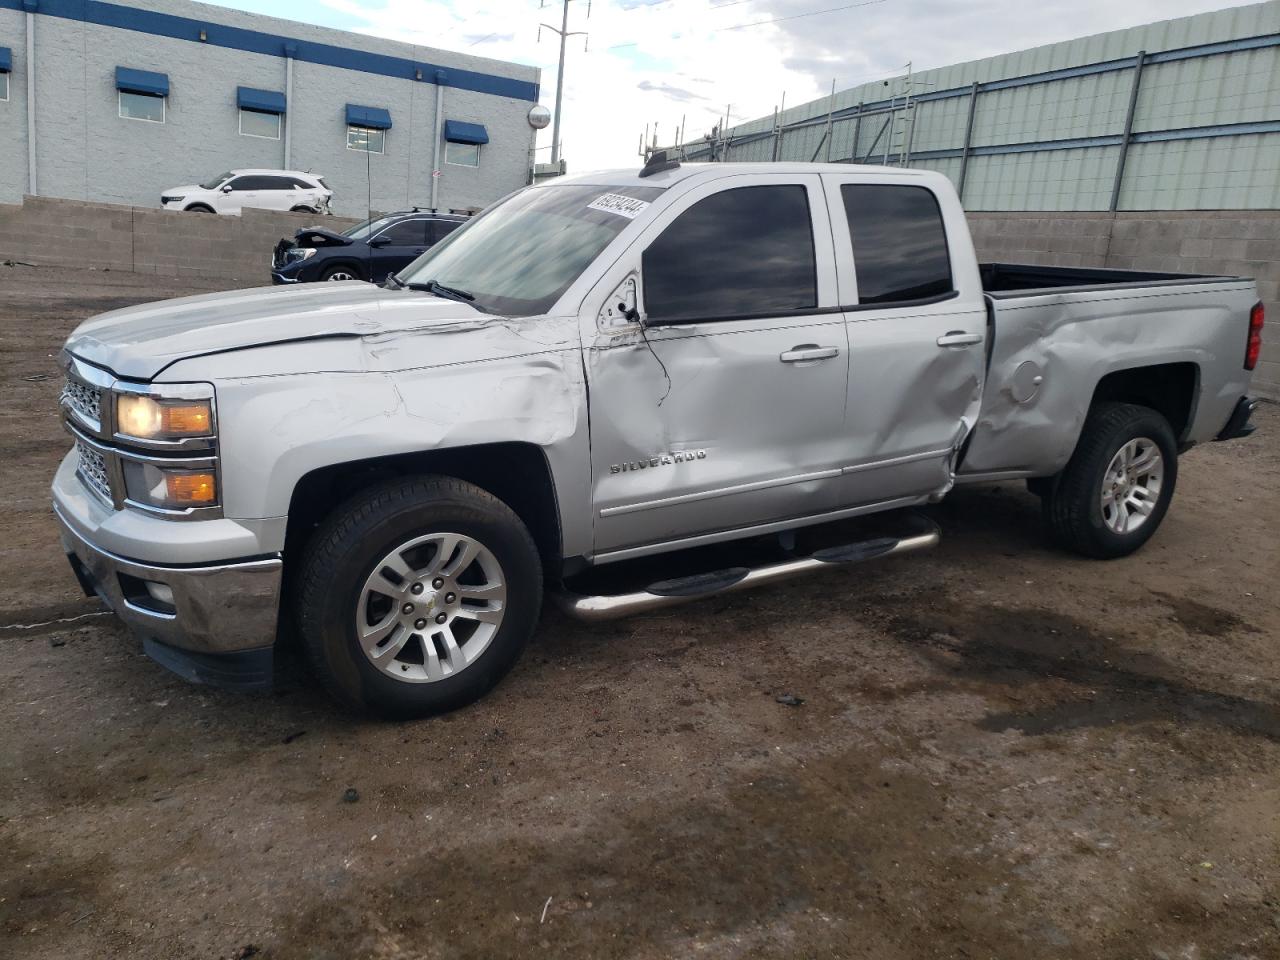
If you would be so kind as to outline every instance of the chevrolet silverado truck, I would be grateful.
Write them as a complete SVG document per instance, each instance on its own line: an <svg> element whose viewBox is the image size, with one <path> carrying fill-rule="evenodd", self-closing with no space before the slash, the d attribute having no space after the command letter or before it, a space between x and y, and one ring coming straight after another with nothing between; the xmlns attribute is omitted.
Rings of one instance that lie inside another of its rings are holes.
<svg viewBox="0 0 1280 960"><path fill-rule="evenodd" d="M595 621L932 546L939 531L921 508L961 484L1021 479L1041 498L1049 530L1066 549L1097 559L1124 557L1153 536L1170 505L1183 450L1251 432L1249 381L1260 350L1263 312L1250 279L978 262L960 203L948 179L934 172L836 164L680 164L655 154L642 170L590 174L529 187L502 199L380 286L357 282L240 290L121 309L85 321L67 341L61 412L74 444L53 479L54 508L74 574L139 636L151 657L193 680L243 687L270 683L278 637L297 642L325 686L346 705L406 717L455 708L485 694L518 660L549 592L569 615ZM812 535L873 514L877 532L834 543ZM626 570L649 576L644 583L601 574Z"/></svg>

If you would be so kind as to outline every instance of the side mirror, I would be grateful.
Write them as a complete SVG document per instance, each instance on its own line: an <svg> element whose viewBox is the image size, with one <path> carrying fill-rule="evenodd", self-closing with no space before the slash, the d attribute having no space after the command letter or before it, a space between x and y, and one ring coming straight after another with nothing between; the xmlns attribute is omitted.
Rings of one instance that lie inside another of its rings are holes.
<svg viewBox="0 0 1280 960"><path fill-rule="evenodd" d="M367 242L370 247L378 248L387 246L391 244L391 239L385 236L378 236Z"/></svg>
<svg viewBox="0 0 1280 960"><path fill-rule="evenodd" d="M233 189L231 185L227 184L229 185L225 185L221 188L221 192L225 194L231 193Z"/></svg>
<svg viewBox="0 0 1280 960"><path fill-rule="evenodd" d="M610 294L600 312L599 323L601 327L619 327L643 321L638 306L638 297L637 278L635 274L631 274Z"/></svg>

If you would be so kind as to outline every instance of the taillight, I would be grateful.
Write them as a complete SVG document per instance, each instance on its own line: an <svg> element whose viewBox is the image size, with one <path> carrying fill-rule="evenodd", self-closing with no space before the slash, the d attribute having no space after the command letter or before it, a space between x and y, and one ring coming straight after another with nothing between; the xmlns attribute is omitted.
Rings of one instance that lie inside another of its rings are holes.
<svg viewBox="0 0 1280 960"><path fill-rule="evenodd" d="M1250 311L1247 343L1244 364L1244 369L1250 371L1254 370L1259 359L1262 343L1262 331L1264 323L1264 305L1259 301Z"/></svg>

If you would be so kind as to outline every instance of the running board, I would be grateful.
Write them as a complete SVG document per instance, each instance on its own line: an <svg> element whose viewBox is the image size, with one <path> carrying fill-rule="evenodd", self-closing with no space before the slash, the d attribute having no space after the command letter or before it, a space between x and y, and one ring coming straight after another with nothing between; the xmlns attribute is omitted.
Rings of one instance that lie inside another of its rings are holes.
<svg viewBox="0 0 1280 960"><path fill-rule="evenodd" d="M921 517L927 530L900 538L882 537L818 550L809 556L754 568L736 567L653 583L640 591L616 595L584 595L567 592L558 592L554 598L562 611L576 619L591 622L612 620L692 601L783 581L844 565L912 552L933 547L940 541L940 531L935 523Z"/></svg>

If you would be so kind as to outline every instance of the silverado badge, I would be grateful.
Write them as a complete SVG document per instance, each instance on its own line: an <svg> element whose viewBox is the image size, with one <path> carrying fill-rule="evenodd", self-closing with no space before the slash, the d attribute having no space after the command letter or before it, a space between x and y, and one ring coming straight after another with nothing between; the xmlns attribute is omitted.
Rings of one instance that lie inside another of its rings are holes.
<svg viewBox="0 0 1280 960"><path fill-rule="evenodd" d="M647 459L610 465L610 470L612 474L643 469L676 463L705 459L708 453L703 449L678 452L656 455Z"/></svg>

